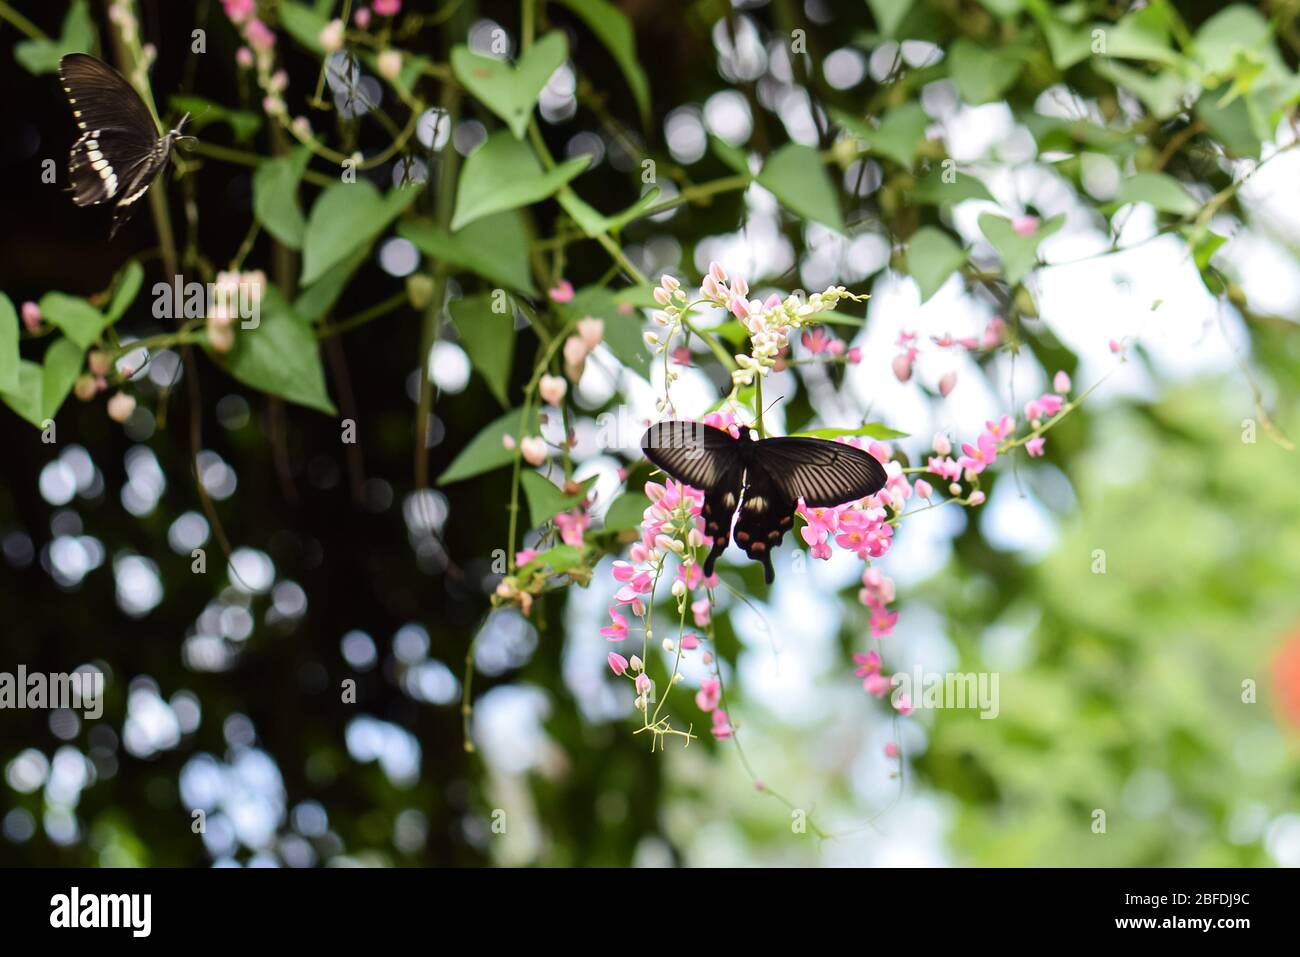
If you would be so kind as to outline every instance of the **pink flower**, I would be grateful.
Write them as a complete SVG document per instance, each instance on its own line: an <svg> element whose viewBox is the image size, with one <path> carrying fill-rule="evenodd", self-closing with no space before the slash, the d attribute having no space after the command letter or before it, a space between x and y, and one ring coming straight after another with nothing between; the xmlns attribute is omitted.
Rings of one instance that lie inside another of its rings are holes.
<svg viewBox="0 0 1300 957"><path fill-rule="evenodd" d="M900 752L898 745L893 742L885 744L884 752L887 757L893 759L898 757Z"/></svg>
<svg viewBox="0 0 1300 957"><path fill-rule="evenodd" d="M362 6L354 13L354 21L357 27L363 30L369 26L371 18L371 12L368 7Z"/></svg>
<svg viewBox="0 0 1300 957"><path fill-rule="evenodd" d="M888 612L878 608L873 610L870 622L870 632L872 637L878 639L891 635L898 618L898 612Z"/></svg>
<svg viewBox="0 0 1300 957"><path fill-rule="evenodd" d="M1019 235L1023 237L1031 236L1037 231L1039 224L1038 218L1033 216L1026 215L1013 218L1012 228Z"/></svg>
<svg viewBox="0 0 1300 957"><path fill-rule="evenodd" d="M548 295L551 300L558 303L568 303L574 298L575 292L571 282L565 279L561 279L556 286L548 291Z"/></svg>
<svg viewBox="0 0 1300 957"><path fill-rule="evenodd" d="M848 363L853 365L860 364L862 357L862 353L860 347L853 347L848 350L847 357Z"/></svg>
<svg viewBox="0 0 1300 957"><path fill-rule="evenodd" d="M869 675L874 674L879 672L881 667L881 659L879 655L876 651L872 651L865 655L857 653L853 654L853 660L859 664L854 673L856 676L865 678Z"/></svg>
<svg viewBox="0 0 1300 957"><path fill-rule="evenodd" d="M971 505L974 506L982 505L986 500L985 492L977 490L970 495L969 500Z"/></svg>
<svg viewBox="0 0 1300 957"><path fill-rule="evenodd" d="M973 446L969 443L964 443L961 448L965 454L957 461L960 468L978 474L996 459L997 454L996 443L993 437L987 433L982 433L977 440L977 445Z"/></svg>
<svg viewBox="0 0 1300 957"><path fill-rule="evenodd" d="M956 481L961 477L962 469L960 464L946 455L942 457L930 456L927 463L928 471L951 481Z"/></svg>
<svg viewBox="0 0 1300 957"><path fill-rule="evenodd" d="M807 524L800 528L800 535L809 546L813 557L817 559L828 560L831 556L831 550L828 543L829 536L835 532L838 524L838 516L835 509L825 507L809 509L801 504L797 510L798 514L805 519Z"/></svg>
<svg viewBox="0 0 1300 957"><path fill-rule="evenodd" d="M1037 399L1033 400L1025 405L1025 417L1032 421L1050 418L1058 413L1065 403L1061 396L1050 393L1045 393Z"/></svg>
<svg viewBox="0 0 1300 957"><path fill-rule="evenodd" d="M1006 324L1004 320L1000 318L994 318L989 322L984 330L980 346L985 349L992 349L997 347L1001 341L1005 328Z"/></svg>
<svg viewBox="0 0 1300 957"><path fill-rule="evenodd" d="M673 348L671 355L672 360L674 364L687 367L692 366L692 354L689 346L682 345Z"/></svg>
<svg viewBox="0 0 1300 957"><path fill-rule="evenodd" d="M236 61L238 66L243 69L250 69L254 64L254 57L252 51L246 46L240 46L236 52Z"/></svg>
<svg viewBox="0 0 1300 957"><path fill-rule="evenodd" d="M591 518L583 509L579 508L571 512L557 514L553 519L561 534L562 541L566 544L577 547L581 547L583 543L583 533L591 525Z"/></svg>
<svg viewBox="0 0 1300 957"><path fill-rule="evenodd" d="M940 432L935 434L932 440L932 444L935 451L939 456L948 456L952 450L951 442L945 433Z"/></svg>
<svg viewBox="0 0 1300 957"><path fill-rule="evenodd" d="M551 405L559 405L567 391L567 383L561 376L543 375L538 384L538 391L543 401Z"/></svg>
<svg viewBox="0 0 1300 957"><path fill-rule="evenodd" d="M933 488L928 482L923 479L918 479L913 484L914 491L919 497L927 499L931 498L933 494Z"/></svg>
<svg viewBox="0 0 1300 957"><path fill-rule="evenodd" d="M625 561L619 560L613 563L613 576L617 581L624 582L630 582L637 574L635 566Z"/></svg>
<svg viewBox="0 0 1300 957"><path fill-rule="evenodd" d="M721 688L719 679L706 679L701 682L701 686L695 698L697 706L704 712L711 712L720 704Z"/></svg>
<svg viewBox="0 0 1300 957"><path fill-rule="evenodd" d="M401 73L402 63L402 56L400 50L388 49L381 52L377 58L377 69L381 76L391 82L395 82Z"/></svg>
<svg viewBox="0 0 1300 957"><path fill-rule="evenodd" d="M24 328L30 333L36 332L42 321L42 313L37 303L32 301L25 301L21 307L21 317Z"/></svg>
<svg viewBox="0 0 1300 957"><path fill-rule="evenodd" d="M938 385L938 389L941 396L945 398L950 394L955 386L957 379L957 372L949 372L941 378Z"/></svg>
<svg viewBox="0 0 1300 957"><path fill-rule="evenodd" d="M872 567L865 571L862 578L863 586L859 596L863 603L871 607L882 607L894 601L895 597L895 588L893 580L884 575L876 568Z"/></svg>
<svg viewBox="0 0 1300 957"><path fill-rule="evenodd" d="M344 43L345 35L345 27L343 21L339 19L330 20L318 33L318 42L325 53L332 53L341 49Z"/></svg>
<svg viewBox="0 0 1300 957"><path fill-rule="evenodd" d="M254 14L256 9L255 0L223 0L224 11L229 19L236 25L241 24Z"/></svg>
<svg viewBox="0 0 1300 957"><path fill-rule="evenodd" d="M691 609L694 622L697 627L705 627L709 624L711 617L711 606L707 596L691 603Z"/></svg>
<svg viewBox="0 0 1300 957"><path fill-rule="evenodd" d="M999 442L1004 440L1014 432L1014 422L1010 416L1003 415L998 422L986 421L986 427L990 435Z"/></svg>
<svg viewBox="0 0 1300 957"><path fill-rule="evenodd" d="M574 335L567 338L563 347L563 353L565 365L565 373L569 380L576 383L581 377L587 354L590 350L583 340L578 336Z"/></svg>
<svg viewBox="0 0 1300 957"><path fill-rule="evenodd" d="M611 625L601 628L599 633L610 641L621 641L626 639L628 634L628 620L615 608L608 609L612 621Z"/></svg>
<svg viewBox="0 0 1300 957"><path fill-rule="evenodd" d="M1065 371L1061 370L1056 373L1053 380L1053 388L1056 393L1067 394L1071 391L1072 384L1070 376Z"/></svg>
<svg viewBox="0 0 1300 957"><path fill-rule="evenodd" d="M257 19L251 19L245 28L245 37L254 51L262 53L268 53L275 48L276 36L263 22Z"/></svg>
<svg viewBox="0 0 1300 957"><path fill-rule="evenodd" d="M646 694L651 690L652 684L651 680L646 673L642 672L635 680L635 686L638 693L642 695Z"/></svg>
<svg viewBox="0 0 1300 957"><path fill-rule="evenodd" d="M401 10L401 0L374 0L373 6L376 14L382 16L394 16Z"/></svg>
<svg viewBox="0 0 1300 957"><path fill-rule="evenodd" d="M1032 457L1041 457L1044 453L1045 437L1038 436L1025 442L1025 448L1028 454Z"/></svg>
<svg viewBox="0 0 1300 957"><path fill-rule="evenodd" d="M730 738L734 732L727 715L725 711L718 710L713 712L712 725L711 730L716 739L722 740Z"/></svg>
<svg viewBox="0 0 1300 957"><path fill-rule="evenodd" d="M525 549L516 553L515 561L516 567L521 567L528 564L539 553L533 549Z"/></svg>
<svg viewBox="0 0 1300 957"><path fill-rule="evenodd" d="M867 676L863 683L864 690L878 698L882 698L887 694L891 687L889 679L878 673L872 673Z"/></svg>
<svg viewBox="0 0 1300 957"><path fill-rule="evenodd" d="M801 337L801 343L815 355L826 351L831 341L827 335L824 327L819 326L812 329L805 329Z"/></svg>
<svg viewBox="0 0 1300 957"><path fill-rule="evenodd" d="M623 656L612 652L608 654L607 659L609 666L615 675L620 676L624 674L628 667L628 661Z"/></svg>
<svg viewBox="0 0 1300 957"><path fill-rule="evenodd" d="M1123 344L1120 340L1112 339L1109 342L1109 349L1114 354L1119 354L1123 352L1124 348Z"/></svg>
<svg viewBox="0 0 1300 957"><path fill-rule="evenodd" d="M699 646L699 639L693 634L684 634L680 643L682 649L688 651L697 649Z"/></svg>

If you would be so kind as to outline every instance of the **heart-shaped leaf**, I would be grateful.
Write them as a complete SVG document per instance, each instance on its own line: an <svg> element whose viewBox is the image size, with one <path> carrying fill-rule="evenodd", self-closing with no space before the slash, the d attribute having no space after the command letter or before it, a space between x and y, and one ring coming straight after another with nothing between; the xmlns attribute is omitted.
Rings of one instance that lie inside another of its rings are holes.
<svg viewBox="0 0 1300 957"><path fill-rule="evenodd" d="M255 173L253 179L253 197L254 211L258 219L272 236L291 249L301 249L306 228L306 222L298 202L298 186L311 154L305 147L301 147L288 156L278 157L262 164Z"/></svg>
<svg viewBox="0 0 1300 957"><path fill-rule="evenodd" d="M139 262L133 260L127 265L120 278L115 289L108 309L105 315L105 326L111 325L119 320L134 301L143 283L144 271Z"/></svg>
<svg viewBox="0 0 1300 957"><path fill-rule="evenodd" d="M525 436L536 434L538 427L538 414L535 406L523 419L523 429L520 428L522 410L515 409L506 413L483 429L456 457L437 481L437 485L445 485L482 474L509 464L514 460L515 451L504 444L504 437L509 436L516 444Z"/></svg>
<svg viewBox="0 0 1300 957"><path fill-rule="evenodd" d="M506 311L499 313L494 311L493 305L499 298L490 293L451 301L448 308L460 338L460 343L494 395L503 407L508 404L506 392L512 365L515 337L513 305L506 301Z"/></svg>
<svg viewBox="0 0 1300 957"><path fill-rule="evenodd" d="M80 347L89 348L99 337L106 324L105 316L85 299L58 292L49 292L44 295L39 303L42 316L52 324L59 328Z"/></svg>
<svg viewBox="0 0 1300 957"><path fill-rule="evenodd" d="M1177 179L1167 174L1151 171L1143 171L1126 178L1121 184L1116 199L1116 204L1146 202L1158 210L1184 217L1193 215L1200 209L1200 205Z"/></svg>
<svg viewBox="0 0 1300 957"><path fill-rule="evenodd" d="M420 191L417 187L394 188L385 197L366 179L352 183L338 183L324 190L313 206L303 244L303 273L301 281L305 285L312 283L359 248L368 248L383 231L416 197Z"/></svg>
<svg viewBox="0 0 1300 957"><path fill-rule="evenodd" d="M538 97L552 75L565 61L568 55L568 44L563 32L552 31L541 38L513 64L474 53L465 46L456 46L451 53L451 66L456 79L481 102L504 120L516 139L522 140Z"/></svg>
<svg viewBox="0 0 1300 957"><path fill-rule="evenodd" d="M495 284L535 297L539 294L530 275L527 225L521 213L515 209L477 220L453 235L443 228L425 219L415 219L400 223L397 232L426 254L456 269L472 272Z"/></svg>
<svg viewBox="0 0 1300 957"><path fill-rule="evenodd" d="M926 226L918 230L908 243L907 256L908 271L917 282L923 303L933 296L945 283L950 275L963 265L969 255L942 230L936 227Z"/></svg>
<svg viewBox="0 0 1300 957"><path fill-rule="evenodd" d="M53 419L70 392L84 365L85 349L69 339L62 337L50 346L43 360L41 390L41 414L43 420Z"/></svg>
<svg viewBox="0 0 1300 957"><path fill-rule="evenodd" d="M14 44L13 52L15 60L31 73L37 75L57 72L60 59L64 54L74 52L89 53L94 45L95 31L87 0L74 0L62 23L60 38L53 39L33 39Z"/></svg>
<svg viewBox="0 0 1300 957"><path fill-rule="evenodd" d="M19 362L20 320L12 302L4 293L0 293L0 393L12 392L19 388Z"/></svg>
<svg viewBox="0 0 1300 957"><path fill-rule="evenodd" d="M595 481L595 476L584 482L582 491L568 496L549 479L534 471L524 471L521 475L521 481L529 507L530 521L533 527L538 527L560 513L571 510L584 500L588 490Z"/></svg>
<svg viewBox="0 0 1300 957"><path fill-rule="evenodd" d="M262 296L259 324L253 328L236 328L234 347L226 358L225 368L238 380L256 389L332 415L337 413L327 391L316 337L310 324L297 315L276 287L268 285Z"/></svg>
<svg viewBox="0 0 1300 957"><path fill-rule="evenodd" d="M798 215L822 224L840 233L844 232L843 220L834 186L827 173L820 154L812 148L792 143L784 146L768 157L757 179L758 183L774 195L785 206Z"/></svg>
<svg viewBox="0 0 1300 957"><path fill-rule="evenodd" d="M918 102L909 102L894 109L885 115L878 127L873 128L857 118L838 110L832 110L832 117L850 133L862 142L871 151L887 157L902 166L911 168L917 151L923 141L930 119Z"/></svg>
<svg viewBox="0 0 1300 957"><path fill-rule="evenodd" d="M1032 232L1018 232L1010 219L986 212L979 217L979 227L1003 260L1005 280L1013 286L1020 282L1037 264L1037 249L1042 240L1058 231L1065 222L1065 215L1061 214L1038 223Z"/></svg>
<svg viewBox="0 0 1300 957"><path fill-rule="evenodd" d="M580 173L590 162L589 154L577 157L548 170L544 170L528 145L514 139L502 130L494 133L466 159L460 173L455 210L451 226L453 233L472 221L495 213L535 203L552 195Z"/></svg>

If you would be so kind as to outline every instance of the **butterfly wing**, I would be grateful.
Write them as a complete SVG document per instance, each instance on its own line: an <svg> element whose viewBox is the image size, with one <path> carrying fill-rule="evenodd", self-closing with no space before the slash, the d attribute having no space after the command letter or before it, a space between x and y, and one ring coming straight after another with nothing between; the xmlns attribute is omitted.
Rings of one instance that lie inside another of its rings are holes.
<svg viewBox="0 0 1300 957"><path fill-rule="evenodd" d="M727 545L733 515L740 498L742 467L738 441L727 432L695 422L665 421L651 426L643 436L641 446L648 459L673 478L704 492L703 516L707 534L713 538L713 545L702 568L706 576L712 574L714 564Z"/></svg>
<svg viewBox="0 0 1300 957"><path fill-rule="evenodd" d="M142 196L170 155L170 138L159 136L154 119L140 96L116 70L94 57L73 53L61 57L59 69L61 81L81 133L70 153L69 172L74 201L79 205L93 205L116 199L118 207L114 220L113 233L129 217L132 205Z"/></svg>
<svg viewBox="0 0 1300 957"><path fill-rule="evenodd" d="M751 560L760 561L764 566L766 583L771 584L774 580L774 571L771 559L772 550L780 545L784 535L792 526L796 505L794 500L763 467L752 467L746 471L744 493L734 531L734 539Z"/></svg>
<svg viewBox="0 0 1300 957"><path fill-rule="evenodd" d="M858 500L883 488L887 480L886 472L880 462L868 452L843 443L809 437L795 437L766 438L759 442L756 459L784 496L793 502L801 498L807 507L827 507Z"/></svg>

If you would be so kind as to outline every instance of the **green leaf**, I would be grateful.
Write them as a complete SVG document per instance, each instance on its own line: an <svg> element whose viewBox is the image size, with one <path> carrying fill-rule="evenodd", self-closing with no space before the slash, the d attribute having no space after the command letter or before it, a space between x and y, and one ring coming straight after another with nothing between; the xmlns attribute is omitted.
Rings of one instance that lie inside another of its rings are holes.
<svg viewBox="0 0 1300 957"><path fill-rule="evenodd" d="M563 544L554 547L537 555L525 565L516 570L516 577L525 578L546 568L551 569L552 574L560 574L582 563L584 550L574 546Z"/></svg>
<svg viewBox="0 0 1300 957"><path fill-rule="evenodd" d="M996 101L1016 80L1023 65L1017 54L1007 49L987 49L964 37L954 42L948 54L950 75L962 99L969 104L977 105Z"/></svg>
<svg viewBox="0 0 1300 957"><path fill-rule="evenodd" d="M23 359L18 363L16 384L13 389L0 390L0 397L14 412L37 428L41 428L45 419L42 413L42 395L43 375L41 365Z"/></svg>
<svg viewBox="0 0 1300 957"><path fill-rule="evenodd" d="M84 348L88 348L95 342L106 325L105 316L85 299L56 292L49 292L38 302L42 315L47 321L59 328L73 341Z"/></svg>
<svg viewBox="0 0 1300 957"><path fill-rule="evenodd" d="M71 390L84 365L85 349L66 337L61 337L48 348L44 358L41 376L41 420L53 419Z"/></svg>
<svg viewBox="0 0 1300 957"><path fill-rule="evenodd" d="M939 163L928 173L918 179L911 193L911 200L929 205L946 206L973 199L994 201L993 197L981 180L971 175L953 170L949 177L953 182L946 182L943 167Z"/></svg>
<svg viewBox="0 0 1300 957"><path fill-rule="evenodd" d="M1113 25L1103 27L1105 39L1105 54L1109 57L1153 61L1172 66L1182 59L1170 47L1168 14L1162 5L1156 4L1127 14Z"/></svg>
<svg viewBox="0 0 1300 957"><path fill-rule="evenodd" d="M643 125L649 125L651 115L649 83L637 54L634 29L628 17L617 7L606 0L559 0L577 14L611 54L622 72L635 101Z"/></svg>
<svg viewBox="0 0 1300 957"><path fill-rule="evenodd" d="M14 45L14 59L33 75L56 73L60 58L68 52L90 53L95 41L95 30L87 0L74 0L62 22L61 35L58 39L35 39L23 41Z"/></svg>
<svg viewBox="0 0 1300 957"><path fill-rule="evenodd" d="M709 139L710 149L721 161L740 175L752 177L752 173L745 152L725 141L715 135L710 134Z"/></svg>
<svg viewBox="0 0 1300 957"><path fill-rule="evenodd" d="M567 161L550 170L544 170L529 146L513 138L504 131L497 131L466 158L461 171L451 231L456 232L469 223L494 213L529 205L551 196L586 168L592 157L584 155Z"/></svg>
<svg viewBox="0 0 1300 957"><path fill-rule="evenodd" d="M1092 55L1091 34L1086 25L1074 25L1066 23L1046 0L1022 0L1023 6L1035 17L1047 40L1053 63L1059 70L1063 71Z"/></svg>
<svg viewBox="0 0 1300 957"><path fill-rule="evenodd" d="M303 46L318 56L323 56L324 52L319 41L319 34L328 21L324 15L299 3L285 2L280 5L277 11L281 26Z"/></svg>
<svg viewBox="0 0 1300 957"><path fill-rule="evenodd" d="M1241 97L1221 105L1219 92L1205 91L1198 100L1195 109L1196 114L1206 125L1212 137L1222 144L1231 156L1260 158L1262 139L1256 130L1251 116L1248 97Z"/></svg>
<svg viewBox="0 0 1300 957"><path fill-rule="evenodd" d="M134 301L142 285L145 271L138 261L132 260L125 269L118 282L108 309L105 315L105 326L111 325L119 320Z"/></svg>
<svg viewBox="0 0 1300 957"><path fill-rule="evenodd" d="M1121 184L1115 202L1121 204L1140 202L1148 203L1156 209L1183 217L1191 216L1199 210L1200 205L1177 179L1161 172L1143 171L1126 178Z"/></svg>
<svg viewBox="0 0 1300 957"><path fill-rule="evenodd" d="M399 222L397 233L412 242L424 253L459 270L475 273L495 285L508 288L532 297L539 296L531 277L529 259L529 235L526 221L519 211L512 210L477 220L453 235L425 218Z"/></svg>
<svg viewBox="0 0 1300 957"><path fill-rule="evenodd" d="M913 0L867 0L867 4L877 25L880 36L894 39L897 29L913 5Z"/></svg>
<svg viewBox="0 0 1300 957"><path fill-rule="evenodd" d="M516 139L522 140L538 97L552 75L565 61L568 55L567 39L561 31L552 31L539 39L515 64L475 54L463 45L455 47L451 54L451 66L456 79L481 102L504 120Z"/></svg>
<svg viewBox="0 0 1300 957"><path fill-rule="evenodd" d="M549 479L534 471L526 470L521 473L521 482L529 507L530 520L532 527L539 527L558 514L573 509L585 499L587 491L596 480L594 476L585 481L581 492L571 495L567 495Z"/></svg>
<svg viewBox="0 0 1300 957"><path fill-rule="evenodd" d="M229 126L236 142L243 143L251 139L262 126L262 115L250 111L231 109L205 98L196 96L173 96L169 98L170 108L178 113L190 113L190 131L196 133L213 124L224 123Z"/></svg>
<svg viewBox="0 0 1300 957"><path fill-rule="evenodd" d="M867 148L892 160L899 165L911 168L917 150L925 138L925 132L930 122L929 118L918 102L908 102L886 114L877 128L871 128L858 118L838 110L831 110L832 117Z"/></svg>
<svg viewBox="0 0 1300 957"><path fill-rule="evenodd" d="M841 437L849 437L864 436L879 440L888 440L906 438L909 434L888 427L881 423L868 423L855 429L825 428L793 434L800 436L818 438L830 440Z"/></svg>
<svg viewBox="0 0 1300 957"><path fill-rule="evenodd" d="M363 248L356 251L342 263L330 270L314 283L301 290L293 305L294 312L303 319L314 324L319 323L333 308L352 277L369 256L369 249Z"/></svg>
<svg viewBox="0 0 1300 957"><path fill-rule="evenodd" d="M1206 73L1205 86L1212 87L1234 75L1240 66L1239 54L1246 53L1258 59L1266 77L1275 80L1290 75L1276 50L1273 38L1273 29L1266 18L1256 9L1244 4L1233 4L1221 10L1202 24L1194 36L1196 56Z"/></svg>
<svg viewBox="0 0 1300 957"><path fill-rule="evenodd" d="M650 504L644 493L629 490L620 495L610 505L605 514L603 528L607 531L620 531L637 527L642 522L645 510Z"/></svg>
<svg viewBox="0 0 1300 957"><path fill-rule="evenodd" d="M241 382L258 390L331 415L337 414L328 394L319 353L319 345L311 325L295 313L276 286L267 285L261 302L260 323L254 328L236 328L233 348L223 363L228 372Z"/></svg>
<svg viewBox="0 0 1300 957"><path fill-rule="evenodd" d="M770 192L786 207L799 216L822 224L842 234L844 225L835 188L827 173L819 152L809 147L791 143L785 145L768 157L757 179L758 183Z"/></svg>
<svg viewBox="0 0 1300 957"><path fill-rule="evenodd" d="M643 195L633 204L623 211L612 216L604 216L580 198L570 189L562 190L558 197L559 203L583 230L588 237L594 237L602 234L616 232L628 222L640 217L659 197L660 191L658 187L654 187Z"/></svg>
<svg viewBox="0 0 1300 957"><path fill-rule="evenodd" d="M537 409L533 406L524 419L521 430L521 409L516 409L509 411L487 426L461 451L437 480L437 484L441 486L477 476L512 463L517 450L506 448L503 442L505 436L510 435L516 444L525 437L536 434L539 426Z"/></svg>
<svg viewBox="0 0 1300 957"><path fill-rule="evenodd" d="M368 248L387 227L420 193L417 187L395 188L384 197L369 181L363 179L353 183L337 183L324 190L312 207L303 244L303 285L311 284L359 248Z"/></svg>
<svg viewBox="0 0 1300 957"><path fill-rule="evenodd" d="M968 254L941 229L929 225L918 230L909 241L907 251L907 263L909 272L917 282L923 303L933 296L945 283L950 275L965 263Z"/></svg>
<svg viewBox="0 0 1300 957"><path fill-rule="evenodd" d="M979 226L1002 259L1006 281L1013 286L1019 283L1037 264L1037 249L1042 240L1058 231L1065 222L1065 214L1060 214L1039 223L1034 233L1024 236L1016 232L1010 219L985 212L978 218Z"/></svg>
<svg viewBox="0 0 1300 957"><path fill-rule="evenodd" d="M1126 89L1139 98L1156 119L1163 120L1183 111L1185 99L1195 90L1193 84L1173 70L1161 69L1149 74L1120 63L1099 59L1094 67L1098 73L1119 87Z"/></svg>
<svg viewBox="0 0 1300 957"><path fill-rule="evenodd" d="M448 308L463 346L473 365L483 377L489 389L503 407L508 405L507 391L513 358L515 337L513 304L508 304L508 311L502 314L493 311L494 294L486 293L451 301Z"/></svg>
<svg viewBox="0 0 1300 957"><path fill-rule="evenodd" d="M19 362L20 318L11 301L4 293L0 291L0 393L13 392L19 389Z"/></svg>
<svg viewBox="0 0 1300 957"><path fill-rule="evenodd" d="M306 225L298 200L299 184L310 158L310 151L305 147L298 147L291 155L272 159L262 164L253 175L253 202L255 215L271 235L291 249L301 249Z"/></svg>

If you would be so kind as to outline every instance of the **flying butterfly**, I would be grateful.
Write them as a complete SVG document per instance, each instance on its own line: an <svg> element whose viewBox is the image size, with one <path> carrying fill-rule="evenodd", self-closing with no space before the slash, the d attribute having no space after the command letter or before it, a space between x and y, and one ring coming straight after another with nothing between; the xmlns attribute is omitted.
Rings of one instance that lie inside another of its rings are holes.
<svg viewBox="0 0 1300 957"><path fill-rule="evenodd" d="M73 53L62 56L59 66L60 79L81 135L71 148L69 160L70 191L77 206L114 203L114 216L109 238L128 220L136 205L168 162L173 144L182 137L188 113L176 128L160 136L152 114L141 97L118 71L91 55Z"/></svg>
<svg viewBox="0 0 1300 957"><path fill-rule="evenodd" d="M720 429L695 422L667 421L651 425L642 438L641 447L649 460L673 478L704 492L703 515L706 532L714 542L703 566L704 575L712 574L714 564L726 547L735 514L734 541L753 560L763 563L767 584L775 580L771 554L792 526L799 499L808 507L829 507L859 499L883 489L888 476L876 457L848 444L809 437L777 437L756 440L744 429L739 439Z"/></svg>

